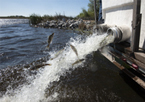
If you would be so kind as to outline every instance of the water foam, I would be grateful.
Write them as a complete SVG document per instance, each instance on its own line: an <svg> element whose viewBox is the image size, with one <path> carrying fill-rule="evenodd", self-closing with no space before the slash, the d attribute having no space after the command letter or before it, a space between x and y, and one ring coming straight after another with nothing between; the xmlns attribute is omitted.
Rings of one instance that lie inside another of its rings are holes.
<svg viewBox="0 0 145 102"><path fill-rule="evenodd" d="M105 41L108 43L100 44L106 38L107 34L101 35L96 36L96 34L94 34L90 36L84 41L85 40L80 40L80 38L75 39L71 39L67 44L62 53L56 58L52 60L48 60L47 63L52 64L51 66L45 66L45 68L38 73L35 77L35 79L32 79L30 78L31 83L28 85L24 85L15 90L11 90L13 95L5 94L1 99L0 97L0 102L38 102L42 101L45 102L57 100L58 93L56 92L51 95L47 97L45 97L45 91L53 81L59 81L60 76L61 76L65 75L66 71L67 71L71 68L72 70L76 68L80 65L83 65L83 63L76 64L75 66L72 66L72 63L79 59L77 57L69 45L71 44L72 45L76 47L80 59L85 59L86 55L92 53L90 52L96 51L103 46L104 46L114 41L112 36L109 38L112 40ZM50 52L52 59L55 54L55 52Z"/></svg>

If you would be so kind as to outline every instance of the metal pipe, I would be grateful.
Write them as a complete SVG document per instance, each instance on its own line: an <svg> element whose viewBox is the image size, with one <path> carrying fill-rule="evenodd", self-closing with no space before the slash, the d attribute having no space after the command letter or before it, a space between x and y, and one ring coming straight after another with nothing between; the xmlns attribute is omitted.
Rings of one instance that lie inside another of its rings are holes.
<svg viewBox="0 0 145 102"><path fill-rule="evenodd" d="M121 26L123 27L112 27L107 30L107 34L109 34L113 35L115 39L114 40L115 43L124 42L122 41L127 41L131 36L131 32L129 28L125 26Z"/></svg>

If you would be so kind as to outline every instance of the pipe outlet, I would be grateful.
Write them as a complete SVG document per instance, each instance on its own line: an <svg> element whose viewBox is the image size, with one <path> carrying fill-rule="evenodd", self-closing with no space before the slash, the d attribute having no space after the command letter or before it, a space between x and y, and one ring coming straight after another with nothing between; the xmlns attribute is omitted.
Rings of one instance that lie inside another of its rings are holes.
<svg viewBox="0 0 145 102"><path fill-rule="evenodd" d="M108 28L107 33L108 34L109 34L113 35L115 39L114 40L115 43L124 42L122 41L127 41L131 36L131 32L129 28L125 26L121 26L123 27L112 27Z"/></svg>

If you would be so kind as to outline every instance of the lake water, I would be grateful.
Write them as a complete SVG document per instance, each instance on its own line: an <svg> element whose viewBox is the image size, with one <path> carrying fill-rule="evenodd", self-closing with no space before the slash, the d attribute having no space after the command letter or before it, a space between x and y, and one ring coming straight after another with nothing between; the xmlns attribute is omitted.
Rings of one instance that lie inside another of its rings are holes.
<svg viewBox="0 0 145 102"><path fill-rule="evenodd" d="M98 52L94 52L100 48L100 43L106 36L105 34L97 36L96 34L90 35L92 36L78 35L76 31L71 30L67 30L50 28L34 28L29 26L28 20L20 19L0 19L0 102L144 102L144 99L133 90L133 88L128 85L119 74L120 70L105 58ZM46 48L48 36L52 34L54 32L54 37L49 50ZM78 57L77 57L72 49L71 50L70 44L76 47L78 53ZM49 66L45 66L36 68L36 66L43 63L52 64ZM79 59L83 59L85 60L73 66L72 64L77 61L79 56ZM64 49L55 59L51 60L50 59L55 57L57 52L62 49Z"/></svg>

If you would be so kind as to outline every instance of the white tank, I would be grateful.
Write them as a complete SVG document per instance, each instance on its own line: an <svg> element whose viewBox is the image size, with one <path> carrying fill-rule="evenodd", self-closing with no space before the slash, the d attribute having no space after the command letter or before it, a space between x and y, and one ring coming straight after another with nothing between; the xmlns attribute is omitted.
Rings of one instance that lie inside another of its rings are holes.
<svg viewBox="0 0 145 102"><path fill-rule="evenodd" d="M133 12L133 8L134 0L102 0L102 15L105 22L104 24L111 25L116 25L117 27L120 26L120 27L127 26L130 30L129 35L132 35L132 28ZM145 5L144 7L145 3L145 0L141 0L141 6L142 20L141 27L140 40L139 47L145 49ZM129 41L130 43L131 39L131 37Z"/></svg>

